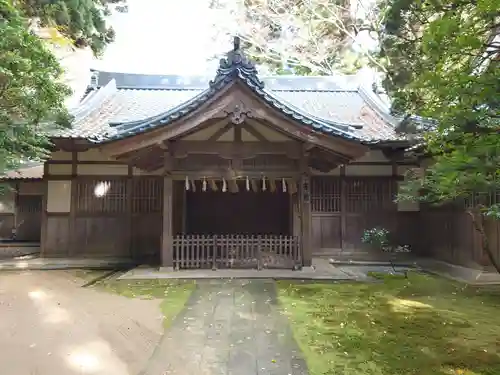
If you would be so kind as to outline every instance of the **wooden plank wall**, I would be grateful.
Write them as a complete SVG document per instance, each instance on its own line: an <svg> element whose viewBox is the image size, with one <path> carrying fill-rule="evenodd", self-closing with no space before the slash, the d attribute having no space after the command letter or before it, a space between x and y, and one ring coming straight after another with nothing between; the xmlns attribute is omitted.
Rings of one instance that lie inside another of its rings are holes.
<svg viewBox="0 0 500 375"><path fill-rule="evenodd" d="M460 265L471 267L476 267L489 266L490 262L487 256L482 250L481 238L473 226L470 215L460 209L440 208L424 208L421 213L421 228L420 232L423 243L422 250L422 255ZM498 260L500 260L500 221L490 219L485 221L485 229L487 233L490 244L490 248L493 252Z"/></svg>
<svg viewBox="0 0 500 375"><path fill-rule="evenodd" d="M360 242L363 230L377 226L386 228L393 233L392 241L398 244L411 246L413 255L427 257L469 267L487 266L491 263L481 249L481 239L473 227L471 219L463 207L454 206L440 207L421 205L421 211L409 212L398 211L397 206L393 201L396 194L397 178L379 177L314 176L311 185L313 250L316 255L324 255L344 253L355 256L359 254L365 256L369 250ZM490 247L500 261L500 221L491 219L484 222L490 243Z"/></svg>
<svg viewBox="0 0 500 375"><path fill-rule="evenodd" d="M398 212L397 205L394 201L397 190L397 179L389 176L379 177L329 176L313 176L311 186L313 252L317 255L337 254L341 252L351 254L365 252L369 250L362 244L361 239L364 230L378 226L386 228L393 233L393 242L410 245L414 250L419 250L418 236L415 230L418 226L419 212Z"/></svg>
<svg viewBox="0 0 500 375"><path fill-rule="evenodd" d="M13 239L14 230L16 231L15 240L17 241L30 242L40 242L41 224L42 200L42 195L22 195L15 193L15 203L14 201L15 212L0 212L0 239L9 240ZM29 185L29 182L24 183Z"/></svg>
<svg viewBox="0 0 500 375"><path fill-rule="evenodd" d="M117 176L113 178L83 176L79 176L71 182L76 186L72 200L71 210L70 214L49 214L47 220L47 240L45 252L47 256L94 257L129 257L145 260L158 257L160 249L162 217L162 177L134 177L130 179L126 176Z"/></svg>

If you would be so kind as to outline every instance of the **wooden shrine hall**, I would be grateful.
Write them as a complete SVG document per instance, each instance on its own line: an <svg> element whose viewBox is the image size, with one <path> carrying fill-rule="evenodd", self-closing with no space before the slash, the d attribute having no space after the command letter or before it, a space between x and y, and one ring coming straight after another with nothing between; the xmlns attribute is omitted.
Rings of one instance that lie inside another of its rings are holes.
<svg viewBox="0 0 500 375"><path fill-rule="evenodd" d="M29 214L35 226L29 233L37 233L43 257L88 258L122 257L174 268L266 267L295 268L311 264L312 257L362 251L361 236L364 229L381 225L401 235L400 242L416 245L418 235L413 229L419 224L419 205L393 202L400 181L406 170L419 167L415 159L407 157L404 151L412 143L396 134L395 128L401 119L391 116L378 96L369 89L332 77L259 77L253 63L246 58L236 37L234 47L221 62L214 78L208 82L202 78L95 72L85 96L72 112L74 119L72 128L60 130L52 136L53 149L49 160L5 174L3 179L16 187L11 198L16 204L5 204L0 215L5 224L0 233L4 238L9 234L20 203L39 199ZM23 228L17 228L18 240L22 240Z"/></svg>

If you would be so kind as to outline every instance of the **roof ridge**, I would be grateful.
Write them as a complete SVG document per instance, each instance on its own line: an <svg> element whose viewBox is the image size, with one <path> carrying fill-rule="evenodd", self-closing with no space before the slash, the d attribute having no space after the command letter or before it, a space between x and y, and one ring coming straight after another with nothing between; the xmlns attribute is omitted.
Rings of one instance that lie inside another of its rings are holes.
<svg viewBox="0 0 500 375"><path fill-rule="evenodd" d="M189 87L184 88L180 87L139 87L125 86L117 87L117 91L125 90L132 91L202 91L207 89L207 87L203 88ZM287 89L277 88L279 89L268 88L269 91L276 92L308 92L345 93L358 93L358 88L346 89L320 89L316 88L312 89Z"/></svg>

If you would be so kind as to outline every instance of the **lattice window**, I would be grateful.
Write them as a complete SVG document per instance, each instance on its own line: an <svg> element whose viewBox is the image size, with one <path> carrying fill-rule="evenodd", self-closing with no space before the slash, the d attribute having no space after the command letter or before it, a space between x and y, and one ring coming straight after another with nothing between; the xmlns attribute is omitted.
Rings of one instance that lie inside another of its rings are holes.
<svg viewBox="0 0 500 375"><path fill-rule="evenodd" d="M313 177L311 180L311 210L314 212L341 212L341 183L340 178L336 177Z"/></svg>
<svg viewBox="0 0 500 375"><path fill-rule="evenodd" d="M467 208L471 208L475 207L479 205L489 206L500 203L500 190L495 192L480 192L482 193L477 192L472 194L468 198L464 199L463 207Z"/></svg>
<svg viewBox="0 0 500 375"><path fill-rule="evenodd" d="M104 213L108 214L123 213L127 212L127 183L126 179L115 179L111 180L101 179L95 179L91 180L77 180L77 192L76 211L80 213Z"/></svg>
<svg viewBox="0 0 500 375"><path fill-rule="evenodd" d="M132 213L157 213L162 211L163 178L152 178L146 178L134 179L132 183Z"/></svg>
<svg viewBox="0 0 500 375"><path fill-rule="evenodd" d="M38 213L42 211L42 197L38 195L20 195L18 199L18 212L21 213Z"/></svg>
<svg viewBox="0 0 500 375"><path fill-rule="evenodd" d="M369 212L385 210L392 210L398 208L394 201L396 194L396 184L393 180L385 178L349 178L345 180L346 186L346 208L347 212Z"/></svg>

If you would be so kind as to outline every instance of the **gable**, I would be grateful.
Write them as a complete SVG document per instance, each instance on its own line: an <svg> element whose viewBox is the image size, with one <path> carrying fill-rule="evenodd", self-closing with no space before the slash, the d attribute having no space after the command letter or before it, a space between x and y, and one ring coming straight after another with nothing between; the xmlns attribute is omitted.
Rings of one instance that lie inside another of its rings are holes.
<svg viewBox="0 0 500 375"><path fill-rule="evenodd" d="M164 116L159 116L148 123L126 124L122 126L130 132L135 131L129 129L141 129L129 136L106 142L102 146L103 151L112 156L117 156L157 145L165 144L172 141L185 140L214 140L223 137L221 140L227 141L235 138L234 131L230 128L239 128L242 136L244 128L247 139L256 139L275 142L285 142L292 140L308 143L333 151L349 159L361 156L367 150L360 140L349 134L349 127L341 127L330 131L331 136L315 129L322 127L329 127L329 124L308 122L308 127L301 123L301 115L293 112L285 107L278 108L257 94L243 82L237 80L228 84L211 96L207 96L206 100L197 107L193 107L184 116L180 116L168 123ZM152 130L143 130L147 126ZM166 117L172 116L172 111Z"/></svg>
<svg viewBox="0 0 500 375"><path fill-rule="evenodd" d="M232 142L236 141L247 142L289 142L294 140L291 137L272 129L268 126L261 124L257 121L249 119L240 124L234 124L227 119L215 124L195 131L185 136L179 138L180 141L201 141L224 142Z"/></svg>

